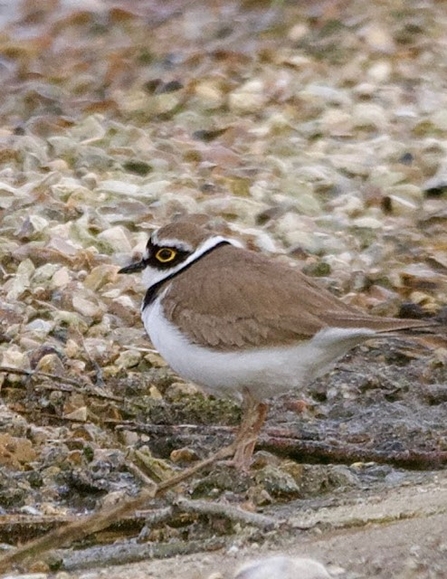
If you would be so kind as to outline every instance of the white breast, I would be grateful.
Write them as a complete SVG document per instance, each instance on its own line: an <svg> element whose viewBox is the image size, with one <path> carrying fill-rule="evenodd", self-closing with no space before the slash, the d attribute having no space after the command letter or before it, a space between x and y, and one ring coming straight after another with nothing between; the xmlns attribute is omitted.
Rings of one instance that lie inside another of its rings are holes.
<svg viewBox="0 0 447 579"><path fill-rule="evenodd" d="M145 328L154 346L170 366L178 375L199 385L212 394L239 397L243 387L248 388L254 397L262 399L299 388L326 372L336 360L357 344L375 335L375 331L368 329L350 329L330 328L320 331L311 341L286 347L265 348L261 350L239 350L227 352L217 351L190 343L171 322L164 317L159 297L141 313Z"/></svg>

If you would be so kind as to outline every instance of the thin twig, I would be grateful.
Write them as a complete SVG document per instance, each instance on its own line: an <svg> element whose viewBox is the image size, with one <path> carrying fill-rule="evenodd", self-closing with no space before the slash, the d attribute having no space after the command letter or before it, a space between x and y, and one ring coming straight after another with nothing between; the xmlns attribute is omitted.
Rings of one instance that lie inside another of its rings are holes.
<svg viewBox="0 0 447 579"><path fill-rule="evenodd" d="M88 394L96 397L119 402L123 402L124 399L104 392L96 391L92 391L92 385L85 383L81 383L73 379L56 374L39 371L19 369L17 368L5 366L0 366L0 372L10 374L20 375L32 378L46 378L57 382L57 388L61 389L62 384L65 384L73 386L82 391L89 389Z"/></svg>
<svg viewBox="0 0 447 579"><path fill-rule="evenodd" d="M413 449L398 451L384 451L358 445L319 441L307 440L275 434L268 432L260 435L258 443L258 448L274 453L280 456L286 456L301 462L305 460L350 464L354 462L376 462L382 464L389 464L399 467L413 469L441 468L447 464L447 451L439 450L428 451Z"/></svg>
<svg viewBox="0 0 447 579"><path fill-rule="evenodd" d="M218 550L226 547L229 540L221 537L212 537L208 539L179 541L160 544L156 543L144 543L140 544L130 543L118 544L87 548L81 551L59 550L53 553L57 562L62 564L63 570L72 571L78 569L87 569L93 567L107 568L113 565L120 565L150 559L165 559L193 553Z"/></svg>
<svg viewBox="0 0 447 579"><path fill-rule="evenodd" d="M139 541L144 537L144 533L151 527L170 521L174 518L175 514L175 509L171 506L167 506L169 507L165 507L147 512L145 511L141 511L137 513L139 517L140 516L144 517L145 524L139 536Z"/></svg>
<svg viewBox="0 0 447 579"><path fill-rule="evenodd" d="M181 496L175 501L174 506L185 512L216 517L223 517L234 522L253 526L261 529L265 531L270 531L285 523L284 521L256 513L250 512L228 504L204 501L202 500L189 500Z"/></svg>
<svg viewBox="0 0 447 579"><path fill-rule="evenodd" d="M147 487L153 487L155 492L157 484L148 476L131 460L127 459L125 464L127 469L134 477L138 479Z"/></svg>

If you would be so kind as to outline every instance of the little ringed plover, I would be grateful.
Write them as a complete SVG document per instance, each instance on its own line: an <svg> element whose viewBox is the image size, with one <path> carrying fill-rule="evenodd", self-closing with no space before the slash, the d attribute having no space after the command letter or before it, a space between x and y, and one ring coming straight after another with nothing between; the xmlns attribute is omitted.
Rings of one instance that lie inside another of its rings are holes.
<svg viewBox="0 0 447 579"><path fill-rule="evenodd" d="M352 348L366 340L397 331L428 326L425 321L377 317L366 314L345 303L298 270L283 262L243 248L238 241L212 233L206 228L186 219L173 222L152 233L142 260L121 269L119 273L132 273L141 271L147 291L142 306L142 320L153 345L178 375L197 384L211 394L236 396L243 400L243 418L237 435L234 462L240 469L249 467L257 436L265 419L267 410L265 399L292 390L297 390L328 371L335 362Z"/></svg>

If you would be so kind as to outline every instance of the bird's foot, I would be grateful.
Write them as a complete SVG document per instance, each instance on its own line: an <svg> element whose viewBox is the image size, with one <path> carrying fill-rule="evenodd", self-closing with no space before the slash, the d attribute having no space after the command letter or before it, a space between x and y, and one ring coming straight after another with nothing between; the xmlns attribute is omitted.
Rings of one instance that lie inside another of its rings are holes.
<svg viewBox="0 0 447 579"><path fill-rule="evenodd" d="M238 470L247 473L250 469L252 462L253 454L256 444L257 436L251 440L240 440L237 444L236 448L235 453L232 460L233 466Z"/></svg>

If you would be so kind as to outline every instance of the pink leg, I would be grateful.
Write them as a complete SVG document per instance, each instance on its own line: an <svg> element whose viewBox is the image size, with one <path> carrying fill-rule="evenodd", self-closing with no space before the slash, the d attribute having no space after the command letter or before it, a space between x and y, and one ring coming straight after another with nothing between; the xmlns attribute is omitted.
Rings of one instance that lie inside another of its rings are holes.
<svg viewBox="0 0 447 579"><path fill-rule="evenodd" d="M251 460L259 433L266 419L268 408L268 404L256 401L246 389L243 395L243 415L241 424L236 436L235 444L236 448L233 461L235 467L244 471L248 471L251 463Z"/></svg>

